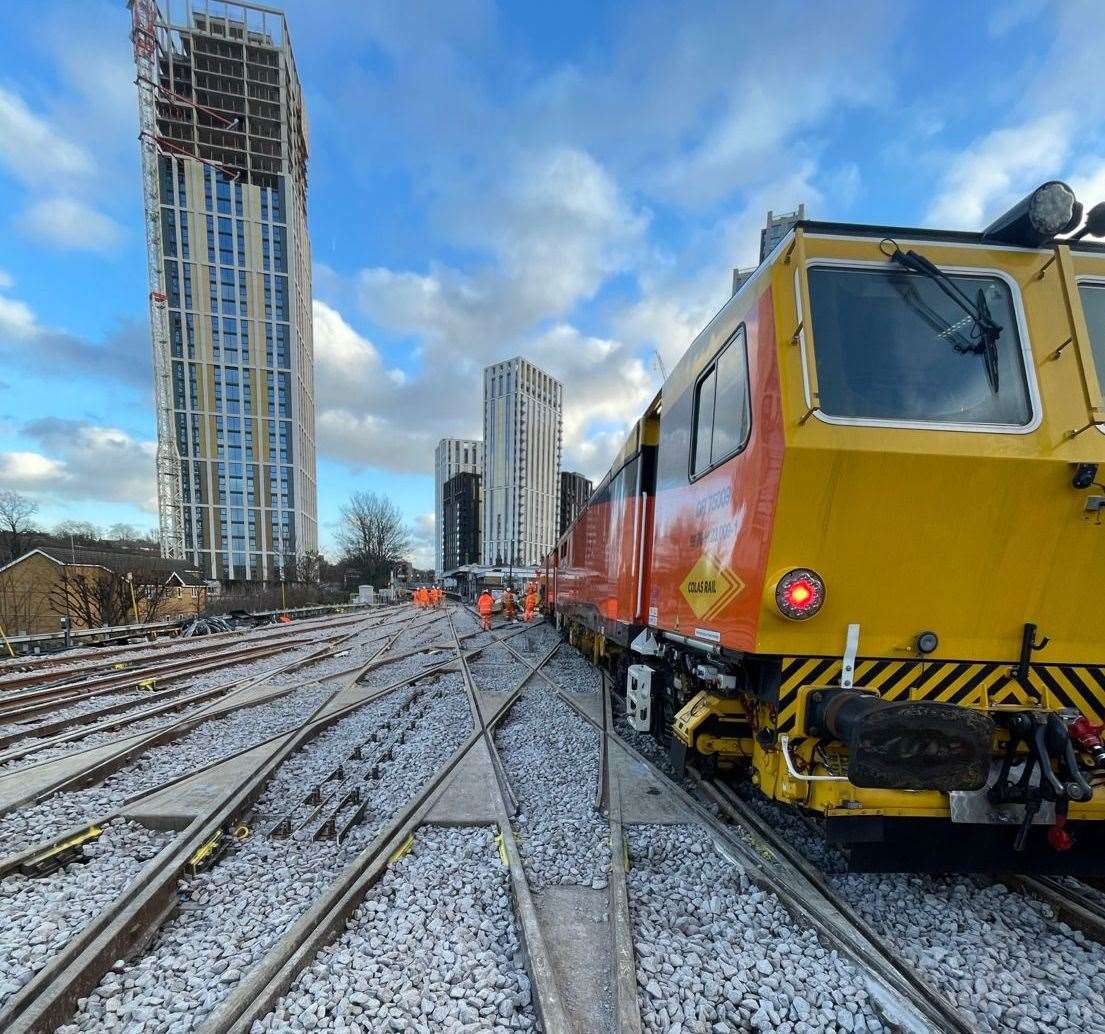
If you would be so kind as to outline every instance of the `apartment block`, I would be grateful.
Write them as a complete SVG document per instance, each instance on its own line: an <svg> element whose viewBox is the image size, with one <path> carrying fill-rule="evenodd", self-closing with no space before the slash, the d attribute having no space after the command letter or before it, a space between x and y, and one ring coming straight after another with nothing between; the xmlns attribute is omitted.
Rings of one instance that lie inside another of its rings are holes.
<svg viewBox="0 0 1105 1034"><path fill-rule="evenodd" d="M445 530L443 506L444 502L444 487L447 481L461 473L471 473L482 475L484 456L483 443L477 440L448 438L440 440L435 450L435 573L438 578L449 568L445 566Z"/></svg>
<svg viewBox="0 0 1105 1034"><path fill-rule="evenodd" d="M559 501L559 480L562 438L563 387L555 378L528 361L517 357L488 366L484 371L483 563L489 564L537 565L557 540Z"/></svg>
<svg viewBox="0 0 1105 1034"><path fill-rule="evenodd" d="M182 551L207 577L229 582L292 579L305 552L318 549L311 253L307 224L308 123L286 20L278 10L260 5L202 0L181 4L132 0L145 173L153 176L153 199L147 190L147 230L151 254L151 290L159 435L158 468L163 548L168 556Z"/></svg>
<svg viewBox="0 0 1105 1034"><path fill-rule="evenodd" d="M563 470L560 474L559 487L560 491L558 537L562 536L582 510L593 491L593 483L582 474Z"/></svg>

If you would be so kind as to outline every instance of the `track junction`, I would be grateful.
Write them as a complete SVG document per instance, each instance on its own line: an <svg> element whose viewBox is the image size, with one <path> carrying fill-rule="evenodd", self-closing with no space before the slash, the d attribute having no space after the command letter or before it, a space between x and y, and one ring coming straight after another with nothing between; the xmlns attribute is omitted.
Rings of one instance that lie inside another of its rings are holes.
<svg viewBox="0 0 1105 1034"><path fill-rule="evenodd" d="M608 681L546 624L500 626L485 634L469 611L450 605L423 613L392 607L192 642L62 668L56 662L0 686L0 947L0 1029L7 1031L435 1031L439 1030L654 1031L1105 1031L1105 896L1077 881L949 879L838 874L823 844L749 791L693 776L677 784L655 742L628 731Z"/></svg>

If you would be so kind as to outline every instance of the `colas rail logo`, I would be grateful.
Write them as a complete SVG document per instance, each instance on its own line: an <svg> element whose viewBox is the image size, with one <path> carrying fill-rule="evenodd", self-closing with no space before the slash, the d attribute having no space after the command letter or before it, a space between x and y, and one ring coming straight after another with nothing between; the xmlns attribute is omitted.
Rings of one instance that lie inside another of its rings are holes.
<svg viewBox="0 0 1105 1034"><path fill-rule="evenodd" d="M743 581L722 562L707 554L703 554L690 570L681 584L680 590L698 621L715 618L745 587Z"/></svg>

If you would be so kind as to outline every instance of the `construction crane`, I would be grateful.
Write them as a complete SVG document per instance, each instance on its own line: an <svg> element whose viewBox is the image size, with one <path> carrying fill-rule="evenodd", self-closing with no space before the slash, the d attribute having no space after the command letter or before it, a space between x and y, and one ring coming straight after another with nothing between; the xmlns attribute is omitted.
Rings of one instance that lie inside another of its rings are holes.
<svg viewBox="0 0 1105 1034"><path fill-rule="evenodd" d="M156 473L161 553L164 557L185 559L184 523L180 461L173 418L173 400L167 300L163 281L159 175L159 157L161 153L157 140L156 108L158 35L157 30L158 10L154 0L130 0L132 19L132 39L136 66L139 107L139 136L142 161L143 196L146 222L147 258L149 285L149 310L152 340L157 432Z"/></svg>

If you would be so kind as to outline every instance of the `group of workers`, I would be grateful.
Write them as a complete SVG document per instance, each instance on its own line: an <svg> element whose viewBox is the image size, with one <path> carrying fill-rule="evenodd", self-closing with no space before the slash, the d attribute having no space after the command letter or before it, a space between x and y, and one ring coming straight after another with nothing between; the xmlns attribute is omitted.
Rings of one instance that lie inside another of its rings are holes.
<svg viewBox="0 0 1105 1034"><path fill-rule="evenodd" d="M490 630L492 613L494 608L494 599L489 589L485 588L478 599L478 609L481 621L481 627L485 630ZM539 603L539 589L537 583L533 582L528 586L524 598L523 620L527 623L532 622ZM504 617L509 622L517 621L517 601L511 588L507 587L503 592L501 599Z"/></svg>
<svg viewBox="0 0 1105 1034"><path fill-rule="evenodd" d="M412 597L412 601L416 607L423 609L439 607L444 598L444 591L435 585L430 587L419 587L413 590Z"/></svg>

